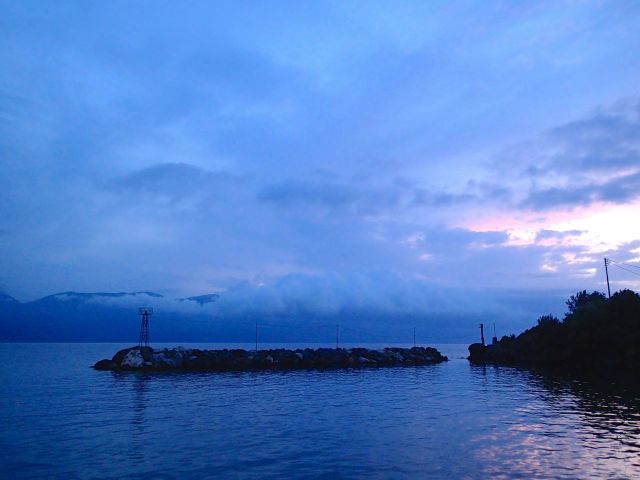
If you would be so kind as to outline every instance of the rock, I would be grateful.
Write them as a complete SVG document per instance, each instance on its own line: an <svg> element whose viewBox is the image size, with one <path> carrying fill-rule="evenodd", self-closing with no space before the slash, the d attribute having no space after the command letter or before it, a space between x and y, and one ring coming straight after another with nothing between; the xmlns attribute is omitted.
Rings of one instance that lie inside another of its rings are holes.
<svg viewBox="0 0 640 480"><path fill-rule="evenodd" d="M153 351L152 347L143 347L135 346L137 347L132 347L118 351L112 358L112 362L118 365L120 365L128 353L134 350L138 350L145 361L149 361L152 359Z"/></svg>
<svg viewBox="0 0 640 480"><path fill-rule="evenodd" d="M226 371L241 370L317 368L377 367L400 365L424 365L438 363L448 360L433 348L415 347L411 349L399 348L387 348L383 350L371 350L364 348L342 349L321 348L314 350L309 348L301 350L274 349L248 352L241 349L208 350L177 348L154 351L151 347L133 347L116 352L112 360L101 360L94 365L95 370L153 370L157 371L170 370Z"/></svg>
<svg viewBox="0 0 640 480"><path fill-rule="evenodd" d="M144 366L145 362L142 354L139 349L132 349L126 354L121 363L121 366L125 368L140 368Z"/></svg>
<svg viewBox="0 0 640 480"><path fill-rule="evenodd" d="M93 367L94 369L99 370L110 370L114 369L115 364L111 360L105 359L98 361Z"/></svg>
<svg viewBox="0 0 640 480"><path fill-rule="evenodd" d="M124 349L117 352L112 358L112 362L117 365L120 365L122 362L127 353L135 348L139 348L137 347L133 347L125 349Z"/></svg>
<svg viewBox="0 0 640 480"><path fill-rule="evenodd" d="M487 347L479 343L474 343L468 346L469 354L470 354L468 358L471 362L480 363L486 361L487 357Z"/></svg>

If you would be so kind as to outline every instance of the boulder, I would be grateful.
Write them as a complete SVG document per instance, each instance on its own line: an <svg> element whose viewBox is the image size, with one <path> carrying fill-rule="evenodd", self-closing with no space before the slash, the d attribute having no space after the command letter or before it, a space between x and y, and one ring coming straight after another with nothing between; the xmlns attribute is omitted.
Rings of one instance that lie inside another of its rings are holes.
<svg viewBox="0 0 640 480"><path fill-rule="evenodd" d="M137 347L132 347L124 349L119 351L113 356L112 360L115 364L120 365L128 353L134 350L139 350L140 354L144 361L149 361L152 359L153 351L152 347L143 347L135 346Z"/></svg>
<svg viewBox="0 0 640 480"><path fill-rule="evenodd" d="M124 368L132 368L137 369L145 366L145 361L143 357L142 352L138 349L132 349L125 355L120 365Z"/></svg>
<svg viewBox="0 0 640 480"><path fill-rule="evenodd" d="M93 367L94 369L99 370L110 370L114 369L115 365L113 361L106 359L105 359L98 361Z"/></svg>

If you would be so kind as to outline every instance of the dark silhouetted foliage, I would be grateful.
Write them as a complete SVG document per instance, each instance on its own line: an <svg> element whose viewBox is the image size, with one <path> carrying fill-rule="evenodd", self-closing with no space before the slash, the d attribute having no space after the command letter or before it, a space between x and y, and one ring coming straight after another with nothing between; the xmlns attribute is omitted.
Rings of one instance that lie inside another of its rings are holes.
<svg viewBox="0 0 640 480"><path fill-rule="evenodd" d="M610 369L632 371L640 368L640 295L630 290L618 291L609 300L600 292L588 293L584 290L574 295L566 302L568 309L563 322L551 315L540 316L536 325L515 337L503 337L497 344L488 346L482 349L476 348L470 358L473 361L503 363L588 371Z"/></svg>
<svg viewBox="0 0 640 480"><path fill-rule="evenodd" d="M538 318L538 326L544 327L549 326L553 326L558 325L561 323L559 319L558 318L554 316L549 314L550 315L544 315Z"/></svg>
<svg viewBox="0 0 640 480"><path fill-rule="evenodd" d="M566 302L566 304L569 310L568 315L575 313L578 309L592 306L600 305L605 302L606 298L604 294L600 292L595 291L590 294L589 295L585 289L583 291L571 296Z"/></svg>

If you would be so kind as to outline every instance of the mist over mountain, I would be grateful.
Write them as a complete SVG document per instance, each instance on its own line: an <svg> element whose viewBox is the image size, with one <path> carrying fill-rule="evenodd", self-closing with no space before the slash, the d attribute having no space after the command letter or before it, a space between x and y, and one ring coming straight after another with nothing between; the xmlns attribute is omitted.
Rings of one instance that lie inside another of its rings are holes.
<svg viewBox="0 0 640 480"><path fill-rule="evenodd" d="M0 292L0 305L14 304L18 304L19 302L14 298L9 295Z"/></svg>
<svg viewBox="0 0 640 480"><path fill-rule="evenodd" d="M21 302L6 294L0 295L0 341L110 342L137 341L139 323L138 308L142 306L154 307L154 314L151 319L151 340L157 342L253 342L255 334L255 323L259 324L260 342L334 342L336 325L340 325L340 339L345 342L412 342L414 326L419 341L444 342L466 342L476 339L478 322L495 323L500 335L519 331L543 313L561 314L567 292L510 290L492 291L439 287L428 282L408 279L384 273L366 275L337 276L289 275L268 284L241 283L225 292L174 298L150 291L81 293L69 291L47 296L30 302Z"/></svg>

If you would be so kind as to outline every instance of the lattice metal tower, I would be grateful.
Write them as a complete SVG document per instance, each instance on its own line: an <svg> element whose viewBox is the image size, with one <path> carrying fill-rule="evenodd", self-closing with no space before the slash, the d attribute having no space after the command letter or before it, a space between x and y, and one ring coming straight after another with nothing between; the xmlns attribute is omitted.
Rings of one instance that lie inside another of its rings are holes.
<svg viewBox="0 0 640 480"><path fill-rule="evenodd" d="M149 319L153 312L153 308L147 307L141 307L138 312L141 318L141 324L139 340L139 347L145 347L149 346Z"/></svg>

